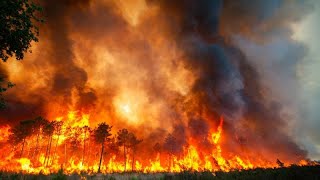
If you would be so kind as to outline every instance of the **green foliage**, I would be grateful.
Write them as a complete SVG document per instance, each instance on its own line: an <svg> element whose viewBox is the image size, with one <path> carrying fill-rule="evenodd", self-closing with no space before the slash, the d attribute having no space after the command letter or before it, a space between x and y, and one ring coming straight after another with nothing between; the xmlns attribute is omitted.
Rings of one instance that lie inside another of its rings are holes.
<svg viewBox="0 0 320 180"><path fill-rule="evenodd" d="M62 168L58 171L58 173L53 175L52 180L67 180L67 175L65 175Z"/></svg>
<svg viewBox="0 0 320 180"><path fill-rule="evenodd" d="M109 140L109 138L111 135L110 131L111 131L112 126L107 125L109 124L103 123L101 123L97 126L99 127L95 129L94 133L94 137L96 142L102 144L107 141Z"/></svg>
<svg viewBox="0 0 320 180"><path fill-rule="evenodd" d="M129 179L133 180L139 180L139 178L135 176L134 176Z"/></svg>
<svg viewBox="0 0 320 180"><path fill-rule="evenodd" d="M12 1L2 0L0 3L0 57L3 61L7 61L9 57L15 56L17 60L23 59L25 53L31 46L32 41L38 42L39 28L35 24L35 22L40 22L44 21L35 15L42 10L42 9L30 0L16 0Z"/></svg>
<svg viewBox="0 0 320 180"><path fill-rule="evenodd" d="M1 0L0 3L0 59L5 62L7 61L9 57L15 56L16 59L19 60L23 59L25 52L27 52L30 47L32 42L37 42L39 34L39 28L34 24L37 22L42 22L44 21L35 15L43 10L38 6L30 0ZM3 93L9 88L13 87L14 84L5 81L5 78L0 73L0 110L5 109L6 103L3 97Z"/></svg>
<svg viewBox="0 0 320 180"><path fill-rule="evenodd" d="M7 89L11 88L15 86L16 85L10 82L6 82L5 79L6 78L0 77L0 110L5 109L6 105L6 103L3 97L3 92L7 91Z"/></svg>

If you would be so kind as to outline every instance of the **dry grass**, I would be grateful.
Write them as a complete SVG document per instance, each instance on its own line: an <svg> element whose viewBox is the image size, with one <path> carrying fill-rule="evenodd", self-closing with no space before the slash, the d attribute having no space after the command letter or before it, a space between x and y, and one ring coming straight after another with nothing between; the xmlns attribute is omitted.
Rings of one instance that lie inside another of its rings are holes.
<svg viewBox="0 0 320 180"><path fill-rule="evenodd" d="M150 173L146 174L142 173L123 173L101 174L96 174L92 175L86 174L78 174L66 175L61 171L55 174L47 175L29 175L18 173L0 172L0 180L42 180L77 180L81 179L92 180L154 180L177 180L184 179L182 180L195 179L200 180L219 179L223 180L236 179L241 179L245 180L250 179L257 179L262 180L277 179L281 180L292 179L307 179L320 180L320 165L315 166L295 166L279 168L271 169L273 168L266 169L260 168L249 170L236 170L229 172L195 172L187 171L179 173Z"/></svg>

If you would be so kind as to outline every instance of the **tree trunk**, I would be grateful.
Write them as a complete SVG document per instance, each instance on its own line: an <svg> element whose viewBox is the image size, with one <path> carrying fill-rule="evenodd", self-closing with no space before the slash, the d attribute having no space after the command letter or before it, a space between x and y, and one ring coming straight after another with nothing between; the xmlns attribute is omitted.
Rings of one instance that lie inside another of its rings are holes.
<svg viewBox="0 0 320 180"><path fill-rule="evenodd" d="M21 151L20 158L22 157L25 144L25 137L23 140L22 147Z"/></svg>
<svg viewBox="0 0 320 180"><path fill-rule="evenodd" d="M45 166L47 159L48 151L49 143L51 142L48 141L46 149L45 158L43 163Z"/></svg>
<svg viewBox="0 0 320 180"><path fill-rule="evenodd" d="M65 141L64 148L64 166L66 166L67 158L67 144Z"/></svg>
<svg viewBox="0 0 320 180"><path fill-rule="evenodd" d="M45 158L44 163L45 167L46 166L49 160L50 155L50 151L52 139L52 137L51 135L49 141L47 145Z"/></svg>
<svg viewBox="0 0 320 180"><path fill-rule="evenodd" d="M37 153L39 140L39 134L40 134L38 131L37 136L35 149L32 154L31 157L37 157Z"/></svg>
<svg viewBox="0 0 320 180"><path fill-rule="evenodd" d="M84 165L85 151L86 135L86 132L84 135L83 149L82 161L82 165Z"/></svg>
<svg viewBox="0 0 320 180"><path fill-rule="evenodd" d="M52 134L50 138L49 149L48 154L47 165L49 165L50 159L51 150L52 142Z"/></svg>
<svg viewBox="0 0 320 180"><path fill-rule="evenodd" d="M87 158L88 166L91 161L92 157L91 151L91 148L89 148L88 151L87 155L88 153ZM86 146L90 147L90 138L88 138L88 145Z"/></svg>
<svg viewBox="0 0 320 180"><path fill-rule="evenodd" d="M170 171L172 171L173 163L173 147L171 147L170 158Z"/></svg>
<svg viewBox="0 0 320 180"><path fill-rule="evenodd" d="M126 148L124 144L124 172L126 172Z"/></svg>
<svg viewBox="0 0 320 180"><path fill-rule="evenodd" d="M132 173L134 170L134 161L135 151L136 150L132 149Z"/></svg>
<svg viewBox="0 0 320 180"><path fill-rule="evenodd" d="M38 161L39 157L39 155L40 153L38 152L41 151L41 149L39 150L39 146L41 146L41 136L40 132L38 132L37 137L37 139L35 151L34 154L35 152L35 157Z"/></svg>
<svg viewBox="0 0 320 180"><path fill-rule="evenodd" d="M104 143L102 143L101 151L99 164L98 173L100 173L101 163L102 163L102 159L104 148Z"/></svg>
<svg viewBox="0 0 320 180"><path fill-rule="evenodd" d="M51 164L53 162L54 158L56 155L56 153L58 145L60 134L58 134L57 140L54 151L52 160L50 160L52 161L48 163Z"/></svg>

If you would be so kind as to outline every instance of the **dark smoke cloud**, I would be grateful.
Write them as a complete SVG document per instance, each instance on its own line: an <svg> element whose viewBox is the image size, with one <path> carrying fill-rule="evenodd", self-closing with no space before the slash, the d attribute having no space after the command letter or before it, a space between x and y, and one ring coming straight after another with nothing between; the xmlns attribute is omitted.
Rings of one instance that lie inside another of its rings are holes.
<svg viewBox="0 0 320 180"><path fill-rule="evenodd" d="M76 88L78 90L80 98L80 102L93 103L96 98L94 92L86 93L84 91L87 80L87 74L84 70L77 66L74 62L74 55L72 49L72 43L69 38L68 21L67 17L69 16L75 6L80 6L87 5L90 1L75 1L67 0L65 1L46 1L44 4L45 11L48 19L48 28L50 32L49 38L51 43L50 43L52 50L52 56L50 60L52 64L55 68L56 73L54 75L53 79L52 94L57 94L55 95L62 96L66 100L65 103L70 103L70 100L72 88ZM85 98L82 101L81 98Z"/></svg>
<svg viewBox="0 0 320 180"><path fill-rule="evenodd" d="M200 149L204 150L208 149L212 149L212 146L208 139L208 135L210 131L210 127L208 123L208 122L203 119L199 118L191 118L188 123L188 127L187 127L190 133L190 136L193 137L196 142L197 142Z"/></svg>
<svg viewBox="0 0 320 180"><path fill-rule="evenodd" d="M273 152L276 156L280 156L286 160L286 155L281 153L285 152L291 154L293 159L306 156L306 152L300 149L288 135L282 130L286 128L286 123L280 114L281 110L281 100L269 103L266 96L262 92L265 90L259 77L259 73L236 44L225 40L231 39L232 35L245 36L250 36L251 32L253 33L252 38L266 41L266 38L272 37L272 34L277 33L290 39L289 23L300 19L304 14L308 6L302 2L266 1L222 1L209 1L203 0L196 3L193 1L181 1L174 3L163 1L151 1L156 4L169 15L176 18L174 23L179 25L173 27L172 31L176 33L177 38L177 42L185 51L186 66L195 70L200 74L194 86L192 93L198 94L202 94L201 98L198 102L206 105L209 110L209 114L221 114L225 116L228 121L235 120L234 125L241 124L250 124L255 128L245 127L247 130L238 134L251 137L247 142L249 147L259 143L265 149L272 150L278 147L282 150ZM295 14L287 11L300 8L303 10ZM300 54L294 56L295 61L301 59ZM258 28L263 25L266 25L267 30Z"/></svg>

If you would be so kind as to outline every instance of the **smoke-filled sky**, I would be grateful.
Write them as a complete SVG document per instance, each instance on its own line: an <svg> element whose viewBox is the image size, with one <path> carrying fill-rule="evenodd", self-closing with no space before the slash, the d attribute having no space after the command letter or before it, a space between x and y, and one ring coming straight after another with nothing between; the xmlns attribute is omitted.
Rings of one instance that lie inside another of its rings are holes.
<svg viewBox="0 0 320 180"><path fill-rule="evenodd" d="M317 78L320 54L317 38L319 27L319 1L279 0L224 0L174 0L79 0L44 0L41 4L44 8L46 23L41 26L40 42L32 45L33 54L28 54L23 61L12 60L1 64L8 79L17 85L6 94L9 105L7 110L1 112L0 123L12 125L19 121L41 115L51 119L64 115L71 110L90 114L90 122L93 126L103 121L113 124L115 128L129 127L145 139L144 143L154 142L170 132L176 136L181 147L187 144L187 138L200 139L208 134L209 129L218 125L220 115L225 118L225 138L224 147L237 154L244 146L272 159L278 158L292 160L298 159L302 157L319 158L320 151L319 116L317 109L320 86Z"/></svg>
<svg viewBox="0 0 320 180"><path fill-rule="evenodd" d="M313 11L303 20L299 23L295 24L294 29L294 38L300 41L306 45L308 49L307 53L301 62L298 66L300 81L301 85L303 89L302 93L303 95L303 102L301 102L304 112L304 118L300 125L301 129L297 130L296 134L301 144L305 145L309 151L309 155L315 159L320 159L320 132L319 134L320 122L319 118L320 116L319 112L320 84L320 79L319 81L320 74L319 70L320 66L320 44L316 37L320 34L320 25L319 21L320 15L320 2L316 0L312 1L313 5Z"/></svg>

